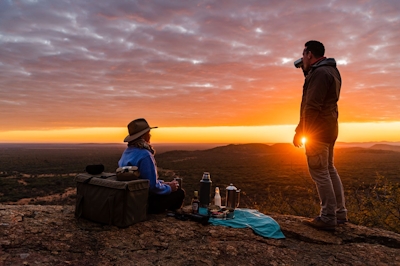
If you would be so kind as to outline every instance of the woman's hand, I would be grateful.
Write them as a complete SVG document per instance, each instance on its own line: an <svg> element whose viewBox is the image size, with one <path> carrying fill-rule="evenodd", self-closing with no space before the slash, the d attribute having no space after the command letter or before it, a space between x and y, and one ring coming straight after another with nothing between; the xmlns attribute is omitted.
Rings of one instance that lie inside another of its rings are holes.
<svg viewBox="0 0 400 266"><path fill-rule="evenodd" d="M172 192L174 192L178 190L179 188L179 183L176 181L174 180L170 182L164 182L171 187Z"/></svg>

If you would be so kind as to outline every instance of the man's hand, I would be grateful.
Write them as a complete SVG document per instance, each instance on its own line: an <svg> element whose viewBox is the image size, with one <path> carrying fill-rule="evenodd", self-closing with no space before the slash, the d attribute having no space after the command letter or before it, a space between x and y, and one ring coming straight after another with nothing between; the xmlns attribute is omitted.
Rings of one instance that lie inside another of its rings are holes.
<svg viewBox="0 0 400 266"><path fill-rule="evenodd" d="M304 65L302 65L301 68L303 72L305 78L307 76L309 71L304 69Z"/></svg>
<svg viewBox="0 0 400 266"><path fill-rule="evenodd" d="M296 133L293 139L293 142L294 146L300 148L298 147L302 147L303 143L302 142L302 136Z"/></svg>

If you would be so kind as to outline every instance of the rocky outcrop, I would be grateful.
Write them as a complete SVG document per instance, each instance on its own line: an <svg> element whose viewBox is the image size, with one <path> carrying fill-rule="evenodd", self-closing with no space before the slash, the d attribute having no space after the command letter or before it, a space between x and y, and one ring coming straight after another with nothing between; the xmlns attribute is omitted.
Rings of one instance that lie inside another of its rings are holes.
<svg viewBox="0 0 400 266"><path fill-rule="evenodd" d="M82 219L78 220L74 219L74 206L8 205L0 205L0 265L144 265L297 265L400 265L400 235L392 232L348 224L338 227L335 232L318 231L301 223L303 217L276 215L271 215L280 225L286 239L267 239L254 234L251 229L233 229L220 226L204 225L191 221L182 221L163 215L149 215L148 220L123 229L112 226L96 224Z"/></svg>

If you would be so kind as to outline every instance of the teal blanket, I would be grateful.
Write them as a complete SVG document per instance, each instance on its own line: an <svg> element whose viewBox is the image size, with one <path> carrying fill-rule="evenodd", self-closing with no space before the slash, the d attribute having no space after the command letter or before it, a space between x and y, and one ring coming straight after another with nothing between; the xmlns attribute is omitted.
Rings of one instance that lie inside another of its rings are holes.
<svg viewBox="0 0 400 266"><path fill-rule="evenodd" d="M264 237L270 238L281 239L285 237L280 228L279 224L272 218L264 214L252 209L247 209L237 208L234 212L234 218L226 220L214 218L210 218L209 221L212 225L218 225L230 227L235 228L251 228L255 233Z"/></svg>

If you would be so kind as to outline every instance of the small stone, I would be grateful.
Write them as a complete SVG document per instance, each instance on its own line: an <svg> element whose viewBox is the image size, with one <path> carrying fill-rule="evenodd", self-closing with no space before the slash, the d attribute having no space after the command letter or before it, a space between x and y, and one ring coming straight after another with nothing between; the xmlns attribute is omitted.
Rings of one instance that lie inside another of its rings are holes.
<svg viewBox="0 0 400 266"><path fill-rule="evenodd" d="M238 253L237 249L234 247L229 245L226 247L226 251L228 255L236 256Z"/></svg>
<svg viewBox="0 0 400 266"><path fill-rule="evenodd" d="M26 259L29 255L29 253L21 253L20 256L21 259Z"/></svg>

